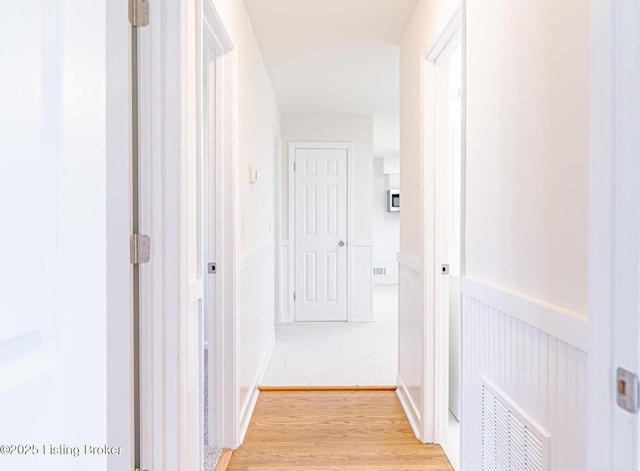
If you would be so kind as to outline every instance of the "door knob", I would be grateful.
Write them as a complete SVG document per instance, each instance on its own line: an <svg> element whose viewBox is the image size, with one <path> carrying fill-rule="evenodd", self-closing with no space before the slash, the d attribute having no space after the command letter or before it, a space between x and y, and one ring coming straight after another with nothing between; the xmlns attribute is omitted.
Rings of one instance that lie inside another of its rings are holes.
<svg viewBox="0 0 640 471"><path fill-rule="evenodd" d="M341 247L342 247L346 244L345 243L344 241L339 241L339 244L337 244Z"/></svg>

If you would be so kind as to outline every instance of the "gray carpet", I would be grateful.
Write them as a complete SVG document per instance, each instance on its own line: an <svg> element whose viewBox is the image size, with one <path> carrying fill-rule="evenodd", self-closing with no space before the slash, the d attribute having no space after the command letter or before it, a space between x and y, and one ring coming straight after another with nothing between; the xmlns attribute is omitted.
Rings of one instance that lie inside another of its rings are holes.
<svg viewBox="0 0 640 471"><path fill-rule="evenodd" d="M214 471L220 459L221 454L222 450L219 448L213 448L205 445L204 450L204 471Z"/></svg>

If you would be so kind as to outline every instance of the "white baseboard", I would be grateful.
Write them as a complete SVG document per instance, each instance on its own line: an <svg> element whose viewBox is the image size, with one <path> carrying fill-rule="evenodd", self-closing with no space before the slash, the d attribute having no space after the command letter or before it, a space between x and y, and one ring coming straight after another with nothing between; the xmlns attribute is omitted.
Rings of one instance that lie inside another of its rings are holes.
<svg viewBox="0 0 640 471"><path fill-rule="evenodd" d="M405 384L400 376L398 374L397 381L397 387L396 394L398 397L404 410L411 427L417 439L422 441L420 430L420 426L421 420L419 410L413 402Z"/></svg>

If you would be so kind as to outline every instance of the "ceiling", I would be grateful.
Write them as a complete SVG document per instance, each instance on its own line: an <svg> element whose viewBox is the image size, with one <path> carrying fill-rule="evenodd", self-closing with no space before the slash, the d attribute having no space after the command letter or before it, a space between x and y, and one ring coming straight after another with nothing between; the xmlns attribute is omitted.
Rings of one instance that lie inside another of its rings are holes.
<svg viewBox="0 0 640 471"><path fill-rule="evenodd" d="M399 104L399 44L404 30L419 0L244 0L282 113L287 114L353 115L367 116L397 116Z"/></svg>

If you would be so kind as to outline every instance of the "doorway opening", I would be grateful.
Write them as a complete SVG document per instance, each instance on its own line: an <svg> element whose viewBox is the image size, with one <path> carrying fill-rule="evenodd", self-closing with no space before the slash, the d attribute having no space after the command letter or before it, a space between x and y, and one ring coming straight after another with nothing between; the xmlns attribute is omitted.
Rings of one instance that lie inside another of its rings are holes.
<svg viewBox="0 0 640 471"><path fill-rule="evenodd" d="M358 240L353 237L350 222L360 208L354 205L354 196L351 192L352 179L361 177L350 174L354 157L352 144L347 142L325 142L289 141L289 168L288 203L288 225L289 240L281 244L279 311L276 316L276 346L262 384L263 389L273 387L395 387L397 380L397 284L380 286L379 292L374 289L373 253L375 241ZM380 211L387 211L385 202L387 186L383 178L383 192L373 201L380 204ZM392 270L396 263L396 251L388 256ZM373 168L373 160L368 160L369 171ZM396 173L399 166L396 158Z"/></svg>
<svg viewBox="0 0 640 471"><path fill-rule="evenodd" d="M464 271L462 255L463 223L463 119L462 46L459 9L427 58L433 73L425 87L433 97L434 113L433 126L435 170L435 257L437 274L435 288L435 363L436 367L435 382L435 436L455 469L459 468L460 440L460 372L461 306L460 283Z"/></svg>
<svg viewBox="0 0 640 471"><path fill-rule="evenodd" d="M235 448L238 440L234 396L236 385L233 337L234 321L233 286L235 274L235 235L233 231L234 205L234 168L232 160L233 130L231 124L233 120L231 79L233 46L211 2L205 0L202 18L202 44L199 94L200 144L202 159L202 213L203 221L201 237L204 257L202 267L205 279L203 287L203 328L201 340L202 367L201 372L201 415L203 424L200 443L203 448L203 470L208 471L215 468L223 448Z"/></svg>
<svg viewBox="0 0 640 471"><path fill-rule="evenodd" d="M439 229L439 248L441 260L441 283L440 315L443 320L448 320L448 367L447 431L443 447L450 456L451 461L457 461L459 453L460 393L460 321L461 301L460 290L461 268L461 122L461 44L457 37L436 65L443 72L439 78L438 91L442 113L438 123L436 147L441 186L438 193L440 197L437 209L437 217Z"/></svg>

